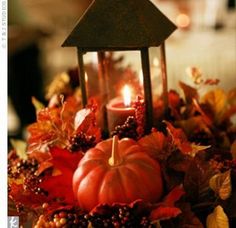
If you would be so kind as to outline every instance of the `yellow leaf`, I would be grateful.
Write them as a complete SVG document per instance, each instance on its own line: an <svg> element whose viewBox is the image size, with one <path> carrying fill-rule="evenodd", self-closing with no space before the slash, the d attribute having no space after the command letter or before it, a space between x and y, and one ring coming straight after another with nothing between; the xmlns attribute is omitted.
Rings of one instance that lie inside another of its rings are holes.
<svg viewBox="0 0 236 228"><path fill-rule="evenodd" d="M210 91L203 96L202 101L204 103L205 103L209 104L214 112L216 121L218 122L220 121L222 116L226 110L227 104L227 94L221 89L217 89Z"/></svg>
<svg viewBox="0 0 236 228"><path fill-rule="evenodd" d="M227 215L225 214L223 209L222 207L218 205L214 210L213 213L209 214L207 218L206 225L207 228L229 228L229 223Z"/></svg>
<svg viewBox="0 0 236 228"><path fill-rule="evenodd" d="M190 153L190 154L193 158L199 151L205 150L211 147L210 145L206 146L196 145L198 144L193 143L191 144L192 150Z"/></svg>
<svg viewBox="0 0 236 228"><path fill-rule="evenodd" d="M27 154L26 152L27 146L26 142L25 142L21 140L19 140L11 139L10 141L12 145L20 159L26 160L27 158Z"/></svg>
<svg viewBox="0 0 236 228"><path fill-rule="evenodd" d="M34 97L32 97L32 101L34 108L35 106L36 113L37 113L44 108L46 107L38 100Z"/></svg>
<svg viewBox="0 0 236 228"><path fill-rule="evenodd" d="M226 171L226 172L214 175L210 180L209 183L210 188L213 189L216 194L219 195L222 200L225 200L230 197L232 191L231 180L231 174L230 170Z"/></svg>

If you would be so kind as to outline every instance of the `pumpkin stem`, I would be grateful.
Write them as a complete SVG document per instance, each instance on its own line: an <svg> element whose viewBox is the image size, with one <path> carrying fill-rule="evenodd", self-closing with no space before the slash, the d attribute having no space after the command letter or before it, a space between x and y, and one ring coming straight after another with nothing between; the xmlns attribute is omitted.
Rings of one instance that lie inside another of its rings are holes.
<svg viewBox="0 0 236 228"><path fill-rule="evenodd" d="M112 166L116 166L120 164L121 163L119 154L118 141L118 137L116 134L114 137L113 135L112 148L112 152L111 156L108 161L109 165Z"/></svg>

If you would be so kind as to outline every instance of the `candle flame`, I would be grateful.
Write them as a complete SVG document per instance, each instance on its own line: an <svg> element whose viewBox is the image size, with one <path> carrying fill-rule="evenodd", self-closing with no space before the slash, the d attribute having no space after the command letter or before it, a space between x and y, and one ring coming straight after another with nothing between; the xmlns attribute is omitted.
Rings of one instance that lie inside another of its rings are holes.
<svg viewBox="0 0 236 228"><path fill-rule="evenodd" d="M125 85L122 91L124 104L127 108L128 107L131 105L131 91L128 85Z"/></svg>

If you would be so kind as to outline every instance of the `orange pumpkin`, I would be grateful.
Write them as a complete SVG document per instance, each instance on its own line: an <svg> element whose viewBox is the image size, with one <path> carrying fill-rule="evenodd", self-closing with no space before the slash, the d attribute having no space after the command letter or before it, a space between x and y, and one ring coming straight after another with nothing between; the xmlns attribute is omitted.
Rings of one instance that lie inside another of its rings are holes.
<svg viewBox="0 0 236 228"><path fill-rule="evenodd" d="M160 166L157 161L148 156L134 140L126 138L119 141L115 135L112 139L105 140L99 143L93 148L87 151L85 155L79 163L78 167L73 176L73 189L75 196L78 200L79 206L85 210L89 211L97 205L101 203L106 203L110 204L115 203L129 203L137 199L142 199L148 202L156 202L160 199L163 190L163 186L160 169Z"/></svg>

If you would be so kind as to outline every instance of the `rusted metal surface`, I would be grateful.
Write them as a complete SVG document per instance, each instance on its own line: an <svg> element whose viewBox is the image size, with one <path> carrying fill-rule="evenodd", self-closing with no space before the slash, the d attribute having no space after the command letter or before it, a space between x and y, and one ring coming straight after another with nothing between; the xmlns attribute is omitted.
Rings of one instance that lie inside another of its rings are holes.
<svg viewBox="0 0 236 228"><path fill-rule="evenodd" d="M166 17L148 0L95 0L80 19L75 27L63 44L63 46L76 46L85 51L114 50L138 50L144 47L159 46L177 27Z"/></svg>

